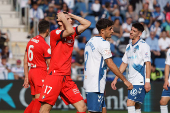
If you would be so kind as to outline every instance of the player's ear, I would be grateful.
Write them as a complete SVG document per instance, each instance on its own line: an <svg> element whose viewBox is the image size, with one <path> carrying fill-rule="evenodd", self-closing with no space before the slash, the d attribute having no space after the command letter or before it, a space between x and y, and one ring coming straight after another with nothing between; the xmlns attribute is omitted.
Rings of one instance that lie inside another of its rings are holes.
<svg viewBox="0 0 170 113"><path fill-rule="evenodd" d="M104 34L104 29L101 29L100 32L102 34Z"/></svg>
<svg viewBox="0 0 170 113"><path fill-rule="evenodd" d="M138 36L140 37L142 35L142 31L141 33L140 31Z"/></svg>

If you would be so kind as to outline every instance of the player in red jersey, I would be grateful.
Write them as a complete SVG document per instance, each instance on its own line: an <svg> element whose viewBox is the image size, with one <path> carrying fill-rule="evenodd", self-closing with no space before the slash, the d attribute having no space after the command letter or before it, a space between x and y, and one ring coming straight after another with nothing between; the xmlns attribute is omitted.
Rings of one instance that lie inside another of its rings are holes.
<svg viewBox="0 0 170 113"><path fill-rule="evenodd" d="M24 113L39 113L39 110L41 106L41 104L38 100L38 99L40 95L43 83L45 78L47 74L47 64L50 64L51 52L50 46L45 42L45 37L48 36L50 29L49 31L50 26L48 21L43 20L41 21L40 21L38 26L39 30L39 35L31 39L30 40L27 45L25 54L24 59L24 68L25 78L23 86L27 89L30 83L31 90L32 100L28 107L25 109ZM29 74L28 71L28 67L30 67ZM46 65L46 61L47 63Z"/></svg>
<svg viewBox="0 0 170 113"><path fill-rule="evenodd" d="M51 51L52 52L51 57L51 61L47 77L46 77L42 91L39 98L39 101L43 103L40 109L40 113L49 113L52 107L55 103L59 95L65 103L66 105L68 104L72 104L76 108L78 112L85 113L86 111L86 106L81 95L77 86L72 80L70 76L71 74L71 64L72 54L74 42L74 38L88 28L91 24L91 22L78 16L74 15L70 13L62 12L61 12L57 14L57 19L59 27L58 29L51 31L50 35L50 39ZM76 27L72 27L71 22L72 24L72 18L78 21L79 21L80 25Z"/></svg>

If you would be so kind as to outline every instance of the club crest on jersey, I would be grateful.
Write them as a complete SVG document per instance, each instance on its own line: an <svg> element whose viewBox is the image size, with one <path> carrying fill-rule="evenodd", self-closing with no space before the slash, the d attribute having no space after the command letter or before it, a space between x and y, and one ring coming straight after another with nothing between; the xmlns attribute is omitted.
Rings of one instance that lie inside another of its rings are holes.
<svg viewBox="0 0 170 113"><path fill-rule="evenodd" d="M132 96L138 95L137 94L137 90L135 88L131 90L130 93Z"/></svg>
<svg viewBox="0 0 170 113"><path fill-rule="evenodd" d="M50 54L51 54L51 50L50 48L46 51Z"/></svg>
<svg viewBox="0 0 170 113"><path fill-rule="evenodd" d="M45 97L45 95L43 95L42 98L43 100Z"/></svg>

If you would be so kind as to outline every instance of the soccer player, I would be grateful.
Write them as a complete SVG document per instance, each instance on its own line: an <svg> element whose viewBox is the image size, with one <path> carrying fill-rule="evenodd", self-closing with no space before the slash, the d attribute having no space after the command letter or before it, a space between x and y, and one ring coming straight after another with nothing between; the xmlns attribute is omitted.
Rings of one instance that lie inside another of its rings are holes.
<svg viewBox="0 0 170 113"><path fill-rule="evenodd" d="M45 36L46 38L49 34L50 30L50 25L48 21L43 20L41 21L40 21L38 26L39 30L39 35L36 36L29 41L26 47L26 50L24 58L24 69L25 77L23 86L27 89L30 83L31 90L32 100L28 107L25 109L24 113L39 113L39 110L41 106L41 104L38 100L38 99L40 95L44 80L47 74L47 63L49 67L49 63L50 65L51 51L50 47L45 41ZM30 68L29 73L28 71L28 67Z"/></svg>
<svg viewBox="0 0 170 113"><path fill-rule="evenodd" d="M102 108L104 113L105 110L106 112L105 106L106 108L104 97L104 93L106 81L106 72L107 66L119 77L120 77L125 84L128 88L128 89L132 89L133 87L131 83L127 81L125 77L122 75L117 67L114 63L112 59L112 56L110 48L110 43L105 39L111 38L111 36L113 32L113 21L106 19L101 19L97 22L96 26L99 32L99 36L95 36L90 39L87 43L85 47L84 57L85 61L84 74L85 75L84 80L84 87L86 92L87 104L88 109L89 113L96 112L102 112Z"/></svg>
<svg viewBox="0 0 170 113"><path fill-rule="evenodd" d="M123 62L122 63L119 68L120 72L123 73L126 69L128 65L129 67L128 81L133 84L133 88L132 90L128 90L128 98L127 103L128 113L141 113L140 104L142 104L145 96L146 92L149 92L151 88L150 83L151 64L150 61L151 58L150 53L150 49L149 45L143 40L139 38L144 30L144 29L143 25L139 23L134 23L132 26L130 33L130 36L131 42L127 45L125 53L122 59ZM114 81L111 84L112 87L115 91L116 89L116 85L118 77L115 77Z"/></svg>
<svg viewBox="0 0 170 113"><path fill-rule="evenodd" d="M170 49L168 49L167 54L165 55L167 55L165 63L166 64L165 67L165 72L164 70L165 74L164 83L163 87L162 96L160 102L160 107L161 113L168 113L168 104L167 106L169 99L170 101L170 79L169 74L170 60Z"/></svg>
<svg viewBox="0 0 170 113"><path fill-rule="evenodd" d="M49 69L48 74L45 80L40 97L39 96L39 101L42 102L42 106L40 109L40 113L49 113L52 107L55 103L59 95L65 103L66 105L68 104L72 104L76 108L78 112L85 113L86 109L86 106L84 102L80 92L76 85L72 80L70 76L71 74L71 64L72 54L74 42L74 38L88 28L91 24L91 22L83 18L70 13L64 12L59 12L57 15L57 19L59 27L58 29L51 31L50 35L51 55L51 61ZM72 24L72 18L78 21L79 21L80 25L76 27L72 27L71 22Z"/></svg>

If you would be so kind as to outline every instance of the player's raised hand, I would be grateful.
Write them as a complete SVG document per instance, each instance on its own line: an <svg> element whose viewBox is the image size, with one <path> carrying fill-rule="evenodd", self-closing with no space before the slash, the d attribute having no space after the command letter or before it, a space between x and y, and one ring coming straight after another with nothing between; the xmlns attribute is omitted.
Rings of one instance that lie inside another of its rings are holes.
<svg viewBox="0 0 170 113"><path fill-rule="evenodd" d="M128 88L126 89L131 90L133 89L133 85L128 81L126 81L128 80L124 81L124 83Z"/></svg>
<svg viewBox="0 0 170 113"><path fill-rule="evenodd" d="M28 78L25 78L24 81L23 87L26 88L30 87L29 86L29 83Z"/></svg>
<svg viewBox="0 0 170 113"><path fill-rule="evenodd" d="M57 21L62 21L63 18L66 18L63 12L59 12L58 14L57 12Z"/></svg>
<svg viewBox="0 0 170 113"><path fill-rule="evenodd" d="M116 87L117 80L114 79L112 83L111 84L112 89L114 90L118 89Z"/></svg>
<svg viewBox="0 0 170 113"><path fill-rule="evenodd" d="M150 82L146 82L144 88L145 86L145 91L148 92L152 89L151 88Z"/></svg>
<svg viewBox="0 0 170 113"><path fill-rule="evenodd" d="M164 82L163 88L166 90L168 90L169 84L168 80Z"/></svg>

